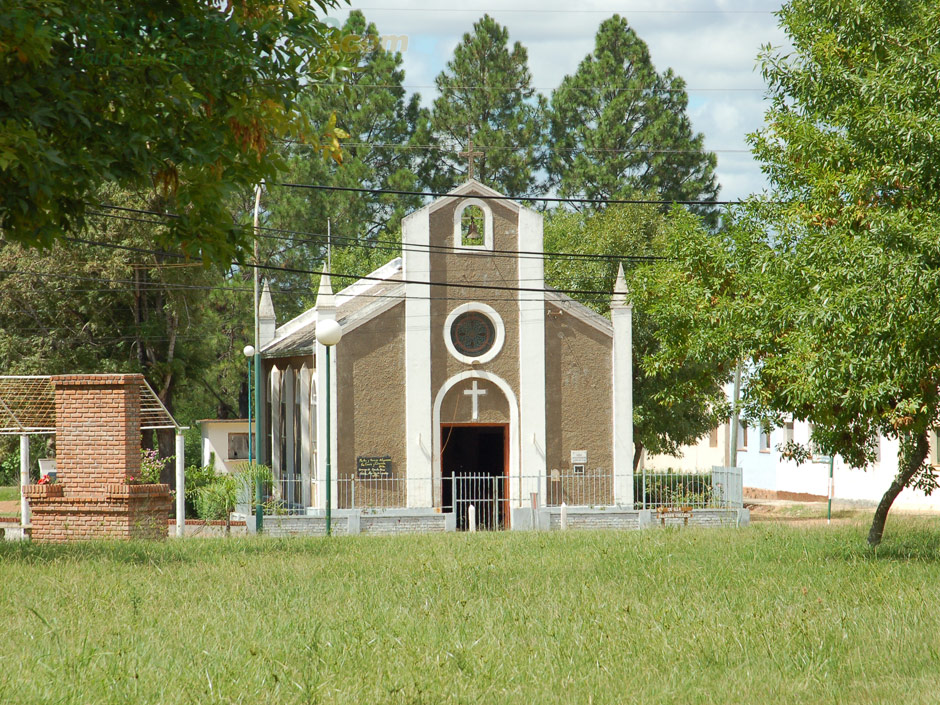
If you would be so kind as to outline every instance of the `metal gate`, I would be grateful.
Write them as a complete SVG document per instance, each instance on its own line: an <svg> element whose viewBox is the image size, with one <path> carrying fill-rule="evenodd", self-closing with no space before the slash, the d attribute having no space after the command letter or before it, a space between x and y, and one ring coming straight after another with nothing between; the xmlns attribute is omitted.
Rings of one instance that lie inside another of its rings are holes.
<svg viewBox="0 0 940 705"><path fill-rule="evenodd" d="M458 530L469 530L469 525L470 506L474 507L475 521L475 528L479 530L497 530L505 528L507 521L506 513L507 497L506 477L502 475L455 474L443 478L445 499L451 500L443 506L444 511L453 511L456 515L456 525Z"/></svg>

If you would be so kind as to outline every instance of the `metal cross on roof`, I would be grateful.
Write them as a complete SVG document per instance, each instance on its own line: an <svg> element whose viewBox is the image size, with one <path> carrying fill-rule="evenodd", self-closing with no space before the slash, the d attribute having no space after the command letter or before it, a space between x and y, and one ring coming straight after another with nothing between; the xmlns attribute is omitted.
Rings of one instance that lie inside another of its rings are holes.
<svg viewBox="0 0 940 705"><path fill-rule="evenodd" d="M468 125L467 133L468 135L468 147L466 151L461 151L458 156L468 158L469 164L468 178L472 180L474 177L474 157L481 157L485 156L485 153L473 150L474 145L470 135L470 129Z"/></svg>

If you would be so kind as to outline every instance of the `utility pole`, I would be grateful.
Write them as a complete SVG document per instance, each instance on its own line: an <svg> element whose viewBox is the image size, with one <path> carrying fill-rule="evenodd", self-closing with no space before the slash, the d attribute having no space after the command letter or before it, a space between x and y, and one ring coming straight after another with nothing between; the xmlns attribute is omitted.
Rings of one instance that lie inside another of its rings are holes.
<svg viewBox="0 0 940 705"><path fill-rule="evenodd" d="M735 367L733 393L733 407L731 420L729 457L730 463L730 467L737 467L738 432L739 422L739 411L738 407L740 396L742 366L740 362Z"/></svg>
<svg viewBox="0 0 940 705"><path fill-rule="evenodd" d="M253 282L254 336L254 401L255 405L254 428L249 427L249 435L254 431L255 449L259 465L261 457L260 446L261 406L260 402L261 379L260 333L259 322L260 280L259 215L261 192L264 184L263 179L256 189L254 213L254 261ZM259 475L255 483L255 523L256 531L260 533L263 529L262 483Z"/></svg>

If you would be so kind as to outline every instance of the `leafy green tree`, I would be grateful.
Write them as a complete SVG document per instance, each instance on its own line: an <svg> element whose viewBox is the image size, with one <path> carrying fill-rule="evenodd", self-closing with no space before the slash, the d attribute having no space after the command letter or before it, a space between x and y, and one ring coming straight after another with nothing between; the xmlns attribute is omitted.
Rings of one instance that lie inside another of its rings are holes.
<svg viewBox="0 0 940 705"><path fill-rule="evenodd" d="M510 50L508 30L485 14L462 39L444 70L434 80L440 94L433 105L429 134L419 130L417 142L430 144L434 149L429 153L430 171L425 177L430 188L436 191L447 191L467 176L467 159L457 154L467 148L468 132L474 143L474 151L483 152L474 162L475 178L508 195L518 196L531 193L544 158L545 99L534 91L527 61L527 52L521 43L515 41Z"/></svg>
<svg viewBox="0 0 940 705"><path fill-rule="evenodd" d="M324 161L306 145L290 144L285 151L290 167L289 177L300 182L346 187L401 190L417 190L420 186L421 162L412 144L414 135L429 119L428 111L421 108L419 94L406 95L401 53L388 51L379 44L376 26L367 22L361 11L353 11L341 30L341 45L349 50L351 70L341 75L331 91L312 92L302 99L301 106L312 122L326 121L335 111L338 125L348 136L343 145L343 163ZM267 201L270 224L279 227L292 227L307 230L324 230L327 216L333 219L338 243L345 237L368 238L386 230L395 230L404 214L420 205L420 198L377 194L366 199L359 194L291 189L272 190Z"/></svg>
<svg viewBox="0 0 940 705"><path fill-rule="evenodd" d="M248 337L228 336L224 325L235 326L226 316L225 297L247 297L244 316L237 325L250 325L250 288L227 286L222 272L163 254L153 248L154 230L161 227L142 218L112 211L104 215L88 214L87 238L56 244L47 252L0 240L0 367L10 374L34 374L142 372L164 404L185 423L212 414L217 401L224 415L234 416L237 387L228 391L212 373L219 359L232 354L226 343L240 351ZM99 199L132 207L156 206L154 202L145 203L112 188ZM161 456L168 457L174 454L173 431L157 433ZM145 437L144 442L149 448L154 439Z"/></svg>
<svg viewBox="0 0 940 705"><path fill-rule="evenodd" d="M270 147L274 140L289 134L306 140L339 160L339 131L331 119L321 128L310 122L299 104L299 93L344 70L343 52L335 32L317 20L314 8L334 7L334 0L284 1L133 3L110 0L25 0L0 6L0 39L3 85L0 101L0 228L7 240L48 247L65 234L83 229L89 201L104 182L161 195L167 209L183 215L158 234L161 244L226 265L244 249L250 234L233 222L227 205L231 195L264 179L275 181L286 164Z"/></svg>
<svg viewBox="0 0 940 705"><path fill-rule="evenodd" d="M550 117L551 148L548 169L551 184L563 195L596 199L613 198L631 198L650 193L667 200L715 200L719 189L715 174L716 156L705 150L703 134L693 132L687 112L688 101L683 80L669 69L660 75L654 67L647 46L622 17L615 15L602 23L596 36L594 51L583 60L574 74L566 76L552 95ZM713 227L717 222L717 215L712 207L694 207Z"/></svg>
<svg viewBox="0 0 940 705"><path fill-rule="evenodd" d="M793 48L785 54L766 47L760 58L771 96L765 128L751 137L754 151L770 181L771 191L741 212L723 242L717 237L687 241L676 254L690 281L711 294L710 315L718 329L735 330L737 349L752 361L744 389L746 412L754 418L786 414L813 423L813 444L825 453L839 454L855 468L873 464L879 434L899 440L898 471L876 509L867 541L874 546L881 541L889 509L905 486L931 491L938 482L928 461L929 435L940 415L940 337L936 335L940 305L940 217L935 206L940 195L940 103L936 100L937 38L940 33L940 12L934 3L844 0L823 3L792 0L779 13Z"/></svg>
<svg viewBox="0 0 940 705"><path fill-rule="evenodd" d="M343 163L325 161L307 145L290 143L280 147L290 167L284 181L344 187L415 191L422 186L420 174L424 164L419 151L411 148L416 131L429 120L428 110L421 108L419 95L406 96L401 54L388 51L379 44L377 28L354 10L341 30L341 44L349 53L353 70L338 77L335 91L314 92L302 98L302 107L313 122L325 120L336 110L339 127L350 136L343 144ZM335 254L344 253L333 260L341 273L368 274L370 265L379 266L398 254L398 246L387 247L380 243L395 238L402 216L420 206L421 198L383 194L364 196L360 193L280 187L265 190L262 200L262 225L286 231L280 234L263 231L260 246L261 261L265 264L305 270L318 270L326 252L328 218ZM285 320L312 304L318 276L301 273L267 271L264 275L271 280L272 291L291 289L300 295L292 300L275 300L279 320ZM254 200L246 196L236 209L245 215L243 221L249 223ZM344 263L360 259L364 262L345 273Z"/></svg>
<svg viewBox="0 0 940 705"><path fill-rule="evenodd" d="M546 221L545 251L584 254L605 253L615 257L591 259L547 258L545 268L547 283L557 288L612 292L619 263L623 260L634 308L633 329L634 361L634 468L638 467L644 449L653 454L679 454L681 445L692 444L728 417L729 410L722 385L728 381L733 368L733 353L724 339L701 340L699 320L688 312L700 310L708 299L702 291L689 288L684 273L676 268L673 261L657 259L670 254L680 244L705 232L698 218L679 208L665 215L653 206L614 206L597 213L556 212ZM610 296L577 295L581 302L606 315L609 311ZM664 345L672 355L663 354Z"/></svg>

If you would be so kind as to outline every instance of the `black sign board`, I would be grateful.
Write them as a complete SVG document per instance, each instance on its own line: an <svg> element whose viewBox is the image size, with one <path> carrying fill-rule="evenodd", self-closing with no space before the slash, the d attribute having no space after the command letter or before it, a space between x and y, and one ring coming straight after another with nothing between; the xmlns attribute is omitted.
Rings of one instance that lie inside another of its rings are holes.
<svg viewBox="0 0 940 705"><path fill-rule="evenodd" d="M392 477L391 466L391 457L387 455L378 457L357 457L357 477L360 479L386 479Z"/></svg>

